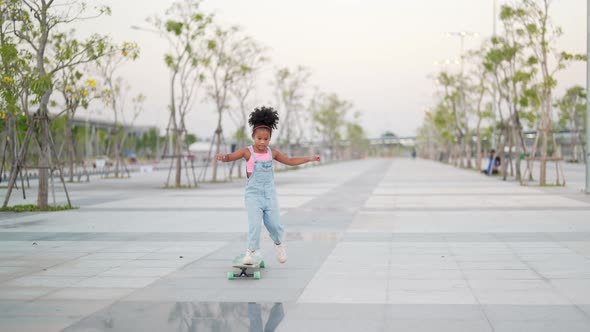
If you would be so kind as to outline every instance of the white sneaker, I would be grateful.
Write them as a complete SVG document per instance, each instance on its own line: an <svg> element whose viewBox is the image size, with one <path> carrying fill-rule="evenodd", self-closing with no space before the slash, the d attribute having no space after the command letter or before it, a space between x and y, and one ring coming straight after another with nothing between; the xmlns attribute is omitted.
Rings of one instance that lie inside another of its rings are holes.
<svg viewBox="0 0 590 332"><path fill-rule="evenodd" d="M248 265L252 265L253 261L254 261L255 251L248 249L243 259L243 264Z"/></svg>
<svg viewBox="0 0 590 332"><path fill-rule="evenodd" d="M277 254L277 258L280 263L285 263L287 260L287 256L285 248L285 246L282 242L281 244L276 245Z"/></svg>

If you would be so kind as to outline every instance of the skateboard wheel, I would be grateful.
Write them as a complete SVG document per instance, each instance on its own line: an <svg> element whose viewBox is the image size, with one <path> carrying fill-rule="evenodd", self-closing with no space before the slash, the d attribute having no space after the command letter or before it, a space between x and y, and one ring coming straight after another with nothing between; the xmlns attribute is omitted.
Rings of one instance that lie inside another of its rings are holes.
<svg viewBox="0 0 590 332"><path fill-rule="evenodd" d="M265 262L262 260L260 263L260 268L265 268Z"/></svg>
<svg viewBox="0 0 590 332"><path fill-rule="evenodd" d="M234 273L232 272L228 272L227 275L228 280L233 280L234 278Z"/></svg>
<svg viewBox="0 0 590 332"><path fill-rule="evenodd" d="M253 275L254 279L258 280L259 278L260 280L261 276L260 271L255 271Z"/></svg>

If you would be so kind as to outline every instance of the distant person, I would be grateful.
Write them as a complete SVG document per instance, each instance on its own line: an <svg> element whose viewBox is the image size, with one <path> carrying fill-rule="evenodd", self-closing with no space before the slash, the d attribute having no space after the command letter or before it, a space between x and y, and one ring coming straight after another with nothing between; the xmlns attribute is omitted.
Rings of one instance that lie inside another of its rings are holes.
<svg viewBox="0 0 590 332"><path fill-rule="evenodd" d="M500 156L496 156L494 159L494 162L492 168L492 174L499 174L499 172L501 164L501 160Z"/></svg>
<svg viewBox="0 0 590 332"><path fill-rule="evenodd" d="M415 159L416 157L416 150L417 149L413 148L411 154L412 158Z"/></svg>
<svg viewBox="0 0 590 332"><path fill-rule="evenodd" d="M499 172L499 168L501 164L501 158L498 156L496 156L495 149L492 149L490 152L488 165L486 169L482 170L482 173L489 175L492 174L498 174Z"/></svg>
<svg viewBox="0 0 590 332"><path fill-rule="evenodd" d="M273 129L276 129L279 119L277 110L263 106L254 110L249 116L249 124L253 127L252 132L253 145L238 150L229 154L219 154L215 155L216 160L226 162L234 161L243 158L247 160L246 168L248 180L245 190L245 202L248 212L248 219L249 225L247 250L243 260L243 264L252 264L256 253L260 248L260 240L261 224L264 224L276 246L277 258L280 263L286 262L287 258L283 237L284 228L280 221L280 214L273 176L272 161L275 160L289 166L294 166L314 161L320 161L320 155L305 157L287 157L277 150L269 147Z"/></svg>

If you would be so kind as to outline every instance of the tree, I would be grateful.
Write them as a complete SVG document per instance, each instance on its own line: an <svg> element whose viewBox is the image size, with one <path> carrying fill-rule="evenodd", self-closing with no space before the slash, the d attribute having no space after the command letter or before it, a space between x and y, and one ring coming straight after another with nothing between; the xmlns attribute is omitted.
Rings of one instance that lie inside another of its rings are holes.
<svg viewBox="0 0 590 332"><path fill-rule="evenodd" d="M223 136L222 120L224 112L228 111L229 105L229 99L232 88L237 78L241 75L242 65L236 58L236 51L247 37L242 37L238 35L240 29L234 26L227 29L217 26L212 37L208 43L208 55L206 59L208 78L208 93L209 97L215 104L217 115L217 123L212 144L215 143L215 154L220 153ZM217 160L213 158L213 169L212 180L217 181Z"/></svg>
<svg viewBox="0 0 590 332"><path fill-rule="evenodd" d="M479 172L482 162L482 128L483 122L494 117L492 110L493 105L490 103L484 103L484 98L489 94L493 92L489 90L490 76L484 65L486 49L482 47L480 50L469 53L469 57L475 64L470 73L470 84L466 89L469 96L471 107L476 119L475 129L476 147L476 168Z"/></svg>
<svg viewBox="0 0 590 332"><path fill-rule="evenodd" d="M350 152L353 158L360 158L366 156L367 152L369 148L369 142L367 138L363 127L358 123L360 119L360 112L356 112L354 115L354 122L346 122L346 138L349 144Z"/></svg>
<svg viewBox="0 0 590 332"><path fill-rule="evenodd" d="M502 129L498 136L504 139L498 153L502 153L504 180L507 176L507 154L504 147L508 146L511 154L513 145L516 149L515 154L527 153L523 133L522 117L532 119L536 116L534 109L536 91L530 87L531 81L536 71L525 57L523 45L519 43L517 30L508 16L500 15L504 26L504 37L492 37L490 46L485 55L483 66L492 79L499 97L497 107L497 114L500 120L498 128ZM516 158L516 179L521 181L520 158ZM508 112L508 117L503 114L504 105Z"/></svg>
<svg viewBox="0 0 590 332"><path fill-rule="evenodd" d="M548 154L548 137L552 129L552 95L557 82L555 78L556 73L566 68L569 63L576 60L586 60L584 55L575 55L556 51L555 46L556 41L562 34L562 30L552 24L549 12L551 0L523 0L511 6L501 6L501 19L506 20L513 20L518 23L516 33L524 39L524 43L530 53L529 63L536 66L540 75L536 85L536 89L540 103L540 118L538 130L541 134L540 185L546 185L546 165Z"/></svg>
<svg viewBox="0 0 590 332"><path fill-rule="evenodd" d="M5 143L0 147L2 150L2 160L0 166L0 180L1 182L7 162L12 164L11 172L18 172L15 162L17 162L19 155L18 151L20 147L18 143L20 130L17 124L18 120L26 117L28 114L26 107L28 105L21 102L28 100L21 97L27 94L30 89L29 85L31 80L31 71L29 65L32 59L32 54L25 50L18 49L18 40L11 31L12 27L10 19L13 9L9 4L0 5L0 130L0 142Z"/></svg>
<svg viewBox="0 0 590 332"><path fill-rule="evenodd" d="M170 47L169 52L165 54L164 59L170 72L170 102L169 106L171 131L174 148L174 152L170 151L176 161L175 174L175 187L181 187L182 167L184 136L186 132L185 118L190 110L198 90L204 79L205 51L204 47L205 35L213 17L205 14L200 8L202 0L184 0L175 3L168 9L164 18L155 17L148 20L167 38Z"/></svg>
<svg viewBox="0 0 590 332"><path fill-rule="evenodd" d="M237 101L239 107L233 112L229 113L238 128L235 136L238 146L244 146L248 136L246 132L248 113L247 101L256 84L256 80L259 72L263 65L269 60L265 54L266 50L259 45L253 38L246 37L238 44L234 54L236 60L240 65L239 72L230 88L232 95ZM242 159L238 163L238 174L241 178L241 165ZM230 172L230 178L233 170L233 163Z"/></svg>
<svg viewBox="0 0 590 332"><path fill-rule="evenodd" d="M455 147L453 143L449 147L449 161L454 160L457 166L465 167L464 159L464 155L466 143L465 140L468 129L467 115L465 108L464 88L465 84L464 79L462 75L453 75L443 71L438 75L437 82L442 89L441 96L441 103L446 104L440 108L449 111L450 120L453 124L448 128L454 130L450 133L455 136L454 142L460 145Z"/></svg>
<svg viewBox="0 0 590 332"><path fill-rule="evenodd" d="M85 16L88 11L86 3L73 0L63 2L52 0L42 0L38 1L26 0L9 0L4 5L10 13L9 18L11 22L11 32L22 46L31 52L34 56L34 78L30 84L33 99L31 103L38 104L38 111L35 116L35 123L39 125L38 136L40 150L38 166L39 170L39 182L37 204L40 208L46 208L48 204L49 172L51 156L51 138L49 130L49 103L57 74L64 69L93 61L102 56L105 48L105 38L95 34L83 42L79 42L79 47L74 50L70 48L62 49L53 54L48 50L48 46L59 27L73 22L97 17L111 12L108 7L97 7L95 13ZM11 188L16 178L16 171L12 173L4 206L8 203ZM32 135L28 135L24 143L25 147Z"/></svg>
<svg viewBox="0 0 590 332"><path fill-rule="evenodd" d="M60 92L63 99L64 107L64 112L66 116L66 121L64 130L65 136L65 143L67 151L67 157L69 165L69 182L73 182L74 172L74 165L77 158L76 156L72 123L80 106L87 109L91 100L95 98L96 85L96 81L92 79L84 79L84 74L75 65L62 70L60 79L55 84L56 90ZM79 46L75 39L66 34L56 34L53 44L53 49L56 52L63 48L70 48L73 53Z"/></svg>
<svg viewBox="0 0 590 332"><path fill-rule="evenodd" d="M304 134L305 127L302 101L304 97L304 92L306 85L311 73L308 69L302 66L298 66L294 69L284 68L277 69L273 83L275 87L276 91L277 104L282 106L282 123L278 135L278 140L284 142L287 147L287 154L291 155L291 142L294 134L299 142Z"/></svg>
<svg viewBox="0 0 590 332"><path fill-rule="evenodd" d="M311 111L315 126L316 132L320 134L322 143L330 152L331 157L332 157L339 152L339 146L342 139L342 135L341 130L346 123L345 119L346 113L352 108L352 104L348 101L342 100L335 94L327 94L319 93L314 98L311 105Z"/></svg>
<svg viewBox="0 0 590 332"><path fill-rule="evenodd" d="M97 61L97 66L104 87L100 93L100 97L105 106L109 107L113 114L113 128L110 133L110 144L115 150L111 153L115 161L115 165L114 174L115 178L119 178L119 168L122 162L122 153L121 148L124 141L124 132L121 132L121 124L120 120L124 115L127 98L127 94L130 88L123 78L115 75L121 66L127 62L136 60L139 56L139 48L137 44L130 42L124 42L119 46L111 46L109 51L102 61ZM143 97L138 97L141 103L143 102Z"/></svg>
<svg viewBox="0 0 590 332"><path fill-rule="evenodd" d="M584 140L586 119L586 111L587 107L586 102L586 91L584 87L580 86L575 86L566 90L566 91L563 97L557 100L556 105L559 110L559 125L566 130L571 130L574 135L574 160L577 161L580 154L578 151L580 151L582 156L581 160L587 163L585 144Z"/></svg>

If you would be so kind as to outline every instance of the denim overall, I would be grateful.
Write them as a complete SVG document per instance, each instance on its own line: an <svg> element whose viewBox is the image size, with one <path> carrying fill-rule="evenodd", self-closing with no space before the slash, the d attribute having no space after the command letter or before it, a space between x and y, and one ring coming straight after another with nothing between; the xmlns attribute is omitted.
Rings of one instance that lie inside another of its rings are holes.
<svg viewBox="0 0 590 332"><path fill-rule="evenodd" d="M248 148L254 161L254 168L252 174L248 180L245 191L245 202L248 213L249 228L248 235L248 249L255 251L259 250L260 246L261 220L263 222L271 238L276 244L281 243L283 234L283 226L280 222L280 214L276 191L274 183L272 163L272 152L270 147L267 148L271 160L265 161L258 161L251 145Z"/></svg>

